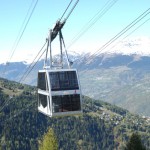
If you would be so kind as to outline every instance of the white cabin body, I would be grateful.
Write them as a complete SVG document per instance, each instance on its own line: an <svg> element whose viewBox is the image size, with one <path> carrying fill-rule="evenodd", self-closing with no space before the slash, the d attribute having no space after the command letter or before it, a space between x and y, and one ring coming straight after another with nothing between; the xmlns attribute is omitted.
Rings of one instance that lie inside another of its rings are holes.
<svg viewBox="0 0 150 150"><path fill-rule="evenodd" d="M46 69L44 70L40 70L38 73L38 110L42 113L50 117L57 116L74 115L83 113L82 112L82 101L81 90L79 81L78 74L76 69L64 69L50 70Z"/></svg>

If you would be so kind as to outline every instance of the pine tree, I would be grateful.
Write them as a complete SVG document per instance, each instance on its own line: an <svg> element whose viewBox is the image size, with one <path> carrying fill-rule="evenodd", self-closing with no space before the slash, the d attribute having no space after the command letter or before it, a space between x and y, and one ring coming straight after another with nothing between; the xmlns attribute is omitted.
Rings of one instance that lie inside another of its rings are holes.
<svg viewBox="0 0 150 150"><path fill-rule="evenodd" d="M132 136L131 136L129 141L126 146L125 150L146 150L146 149L143 145L141 141L141 138L139 134L135 133L133 133Z"/></svg>
<svg viewBox="0 0 150 150"><path fill-rule="evenodd" d="M47 133L44 134L46 135L44 135L39 147L39 150L58 150L58 144L55 134L54 136L54 132L52 128L49 128Z"/></svg>

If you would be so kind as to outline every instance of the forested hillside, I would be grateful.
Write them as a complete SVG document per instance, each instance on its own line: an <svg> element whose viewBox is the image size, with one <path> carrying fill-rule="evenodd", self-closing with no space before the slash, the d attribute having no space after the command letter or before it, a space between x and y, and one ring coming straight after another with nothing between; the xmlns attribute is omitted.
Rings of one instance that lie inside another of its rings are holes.
<svg viewBox="0 0 150 150"><path fill-rule="evenodd" d="M74 116L53 118L49 118L45 116L37 111L36 88L30 86L19 84L18 83L2 79L0 79L0 141L1 145L0 149L23 150L38 150L38 144L41 139L43 135L48 129L50 127L53 129L58 140L59 149L64 150L74 150L81 149L94 150L99 149L104 150L108 149L112 150L119 149L119 150L123 149L130 136L134 132L138 132L141 136L143 144L150 150L150 122L149 118L142 118L137 115L134 115L123 109L107 103L100 101L96 101L85 96L83 98L83 114L79 116Z"/></svg>

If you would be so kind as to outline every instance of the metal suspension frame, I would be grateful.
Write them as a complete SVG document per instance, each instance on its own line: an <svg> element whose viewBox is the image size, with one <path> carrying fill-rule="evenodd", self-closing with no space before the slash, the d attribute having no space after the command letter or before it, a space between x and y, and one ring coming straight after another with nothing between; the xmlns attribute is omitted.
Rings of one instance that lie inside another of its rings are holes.
<svg viewBox="0 0 150 150"><path fill-rule="evenodd" d="M48 38L46 39L47 43L46 54L43 68L46 69L51 69L56 68L54 69L60 68L64 68L63 58L62 45L64 46L65 52L68 68L70 69L72 64L74 63L70 61L69 60L67 52L65 45L64 39L62 34L61 30L68 19L77 5L79 1L80 0L76 0L76 1L73 6L69 13L68 14L65 18L63 22L61 22L62 19L66 13L68 9L73 1L74 0L71 0L69 4L61 17L61 19L57 21L53 29L50 30ZM60 63L61 65L54 66L53 64L52 51L51 45L52 41L56 38L57 34L59 34L60 50ZM49 66L48 63L48 51L50 55L49 58Z"/></svg>
<svg viewBox="0 0 150 150"><path fill-rule="evenodd" d="M47 69L53 69L62 68L60 69L64 68L64 64L63 60L64 62L63 55L63 48L64 46L65 54L66 58L68 67L70 70L72 62L69 61L69 59L66 48L63 36L61 30L63 26L65 23L65 21L61 23L60 21L57 21L55 27L49 31L49 35L47 39L46 38L47 43L46 54L44 63L44 67L42 68ZM60 60L58 64L58 61L56 65L54 65L52 54L52 41L56 38L57 34L59 34L59 38L60 50ZM49 55L49 60L48 57L48 53Z"/></svg>

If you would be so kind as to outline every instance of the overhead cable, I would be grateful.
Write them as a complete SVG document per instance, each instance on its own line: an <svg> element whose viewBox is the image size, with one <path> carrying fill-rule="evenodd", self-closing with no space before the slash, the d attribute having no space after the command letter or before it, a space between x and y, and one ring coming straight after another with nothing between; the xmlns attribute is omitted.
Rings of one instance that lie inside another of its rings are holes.
<svg viewBox="0 0 150 150"><path fill-rule="evenodd" d="M150 8L148 9L137 18L127 26L120 32L105 44L95 53L99 52L97 53L99 53L103 51L105 49L111 44L124 34L130 29L133 27L144 18L148 15L150 14Z"/></svg>
<svg viewBox="0 0 150 150"><path fill-rule="evenodd" d="M28 68L28 69L25 73L21 78L19 81L19 83L20 83L25 80L30 73L38 62L43 55L46 51L47 50L43 51L43 52L37 60L38 61L34 62L35 60L42 50L46 43L45 43L41 50L40 50L35 58L31 64ZM79 0L76 1L76 2L69 13L65 19L65 22L67 20L77 5L79 1ZM56 22L56 26L55 24L56 28L58 24L58 28L59 26L61 30L62 26L63 28L64 23L60 23L60 21ZM61 18L61 20L68 9L72 1L71 1L64 12ZM55 37L55 34L52 38L53 41L56 36ZM57 35L56 33L58 32L53 32ZM54 28L55 30L55 27Z"/></svg>
<svg viewBox="0 0 150 150"><path fill-rule="evenodd" d="M19 83L23 82L27 77L36 65L46 51L46 49L45 49L36 61L35 63L34 60L36 59L43 49L46 43L45 43L41 50L40 50L38 54L28 68L28 71L27 69L26 74L23 74L23 75L19 81ZM31 68L31 69L30 70L30 68Z"/></svg>
<svg viewBox="0 0 150 150"><path fill-rule="evenodd" d="M87 58L88 62L87 60L86 64L93 59L93 57L97 56L105 49L119 38L124 34L130 29L134 26L149 14L150 14L150 8L148 9L133 21L122 30L116 35L112 38L100 48L94 53ZM81 66L80 67L81 69Z"/></svg>
<svg viewBox="0 0 150 150"><path fill-rule="evenodd" d="M70 6L73 0L71 0L63 14L60 19L60 22L64 16L66 12Z"/></svg>
<svg viewBox="0 0 150 150"><path fill-rule="evenodd" d="M67 48L71 47L71 46L81 38L93 25L106 14L118 0L108 0L105 4L92 18L85 24L77 35L75 35L75 36L71 41L69 45L67 45Z"/></svg>
<svg viewBox="0 0 150 150"><path fill-rule="evenodd" d="M45 45L47 42L46 42L36 56L32 62L29 66L28 69L23 75L19 81L20 83L24 81L36 65L46 51L45 49L39 57L39 55L43 49ZM12 58L17 47L21 39L26 28L28 23L29 23L29 19L30 20L34 10L37 4L38 0L37 0L28 19L26 24L25 25L25 26L21 34L15 47L10 58L11 61L11 57ZM79 1L79 0L76 1L76 2L69 13L65 19L65 21L67 20L73 11ZM61 20L68 9L70 5L72 2L73 1L71 1L63 14L61 18ZM10 100L8 100L1 109L1 110L7 105ZM27 108L24 108L25 111L25 109L29 108L30 104ZM21 111L19 112L21 113L23 112L23 110ZM17 116L19 114L18 112ZM11 117L10 119L12 119Z"/></svg>
<svg viewBox="0 0 150 150"><path fill-rule="evenodd" d="M26 107L17 112L11 117L5 120L5 122L8 121L10 121L14 118L18 116L26 110L30 108L35 102L36 104L36 101L34 101Z"/></svg>
<svg viewBox="0 0 150 150"><path fill-rule="evenodd" d="M25 23L27 20L28 15L29 17L29 13L32 7L34 0L32 0L32 1L26 15L20 29L16 39L12 48L12 54L11 52L10 57L8 61L9 62L10 62L15 50L19 43L20 38L21 40L21 36L23 33L22 34L23 30L23 27L25 27Z"/></svg>
<svg viewBox="0 0 150 150"><path fill-rule="evenodd" d="M146 23L149 21L150 21L150 18L149 18L143 22L133 30L131 32L121 39L122 42L124 40L136 31ZM110 51L120 43L118 42L110 48L107 52Z"/></svg>
<svg viewBox="0 0 150 150"><path fill-rule="evenodd" d="M11 52L10 57L6 63L6 65L4 69L2 77L5 73L7 68L7 67L9 64L9 63L11 60L19 44L19 42L20 42L23 35L26 29L29 22L34 11L37 5L38 1L39 0L36 0L36 2L30 14L28 20L27 17L29 13L34 0L33 0L28 10L22 25L21 27L18 35L12 48L12 54ZM23 27L22 33L21 30L22 28L25 23L24 29ZM27 20L26 24L25 24L26 19Z"/></svg>
<svg viewBox="0 0 150 150"><path fill-rule="evenodd" d="M29 16L29 18L28 18L26 23L22 31L16 44L10 57L9 62L11 60L16 50L23 35L25 31L30 20L37 5L38 1L39 0L36 0L36 2Z"/></svg>
<svg viewBox="0 0 150 150"><path fill-rule="evenodd" d="M77 5L79 1L79 0L76 1L76 2L69 13L65 19L66 21L68 19Z"/></svg>
<svg viewBox="0 0 150 150"><path fill-rule="evenodd" d="M42 47L34 59L33 59L32 63L28 67L25 73L23 75L18 82L21 83L22 80L25 78L25 76L28 74L28 72L30 72L30 68L33 67L35 65L34 63L35 63L40 60L39 59L42 57L40 54L41 53L47 42L45 42L45 44ZM38 58L39 55L41 56ZM43 52L42 55L43 55L43 53L46 51ZM36 61L36 59L38 60ZM38 59L37 58L38 58Z"/></svg>

